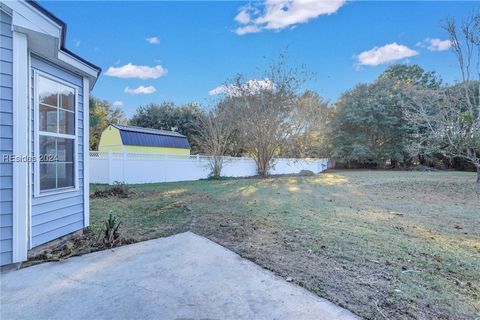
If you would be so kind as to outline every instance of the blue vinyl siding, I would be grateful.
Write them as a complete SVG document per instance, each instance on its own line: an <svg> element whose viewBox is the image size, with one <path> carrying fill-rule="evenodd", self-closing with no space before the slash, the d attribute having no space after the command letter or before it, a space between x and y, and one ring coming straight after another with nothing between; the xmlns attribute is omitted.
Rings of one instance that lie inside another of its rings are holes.
<svg viewBox="0 0 480 320"><path fill-rule="evenodd" d="M13 204L12 200L13 194L12 186L13 180L13 165L10 163L4 163L3 158L4 154L13 154L13 108L12 95L13 91L12 84L12 70L13 72L11 17L0 10L0 81L0 173L0 265L12 263L12 240Z"/></svg>
<svg viewBox="0 0 480 320"><path fill-rule="evenodd" d="M78 179L78 184L79 190L70 192L45 196L35 197L34 194L36 179L35 174L35 166L32 167L32 178L31 191L32 197L31 238L32 240L31 247L34 247L83 228L84 224L84 208L83 185L84 177L83 168L83 81L81 77L59 67L32 54L31 59L31 64L32 70L37 70L50 75L61 80L68 82L78 87L77 116L77 153L78 161L76 170ZM34 152L34 142L38 139L34 136L35 120L35 113L33 99L35 91L32 84L32 105L31 113L32 125L32 152ZM34 83L34 76L32 71L31 82Z"/></svg>

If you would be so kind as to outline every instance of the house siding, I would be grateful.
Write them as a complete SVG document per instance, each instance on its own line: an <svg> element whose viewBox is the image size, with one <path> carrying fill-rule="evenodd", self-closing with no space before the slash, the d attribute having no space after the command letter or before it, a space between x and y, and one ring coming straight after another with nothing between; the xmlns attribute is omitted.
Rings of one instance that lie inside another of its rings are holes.
<svg viewBox="0 0 480 320"><path fill-rule="evenodd" d="M35 151L34 144L36 140L35 133L35 111L34 98L35 94L34 85L34 69L50 75L61 80L68 82L78 87L77 116L77 163L78 191L74 191L50 195L34 196L35 184L37 183L35 175L35 166L32 166L31 187L32 200L31 229L31 242L30 247L35 247L64 235L68 234L83 228L84 224L84 204L83 187L84 183L83 120L83 81L82 77L56 66L49 62L32 54L31 57L31 88L32 92L31 125L31 145L32 155Z"/></svg>
<svg viewBox="0 0 480 320"><path fill-rule="evenodd" d="M11 26L12 20L10 16L4 12L0 10L0 74L0 167L0 265L12 263L12 257L13 243L12 239L13 205L13 191L12 187L13 183L13 164L3 162L3 155L13 153L13 103L12 99L13 91L12 83L13 59L12 45L13 45Z"/></svg>

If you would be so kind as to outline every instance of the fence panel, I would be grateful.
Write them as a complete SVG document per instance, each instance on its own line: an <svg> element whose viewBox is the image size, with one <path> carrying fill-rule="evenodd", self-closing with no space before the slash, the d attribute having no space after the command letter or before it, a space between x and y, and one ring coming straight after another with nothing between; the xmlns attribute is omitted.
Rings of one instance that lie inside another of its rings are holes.
<svg viewBox="0 0 480 320"><path fill-rule="evenodd" d="M89 169L90 175L90 183L109 183L109 171L110 167L108 153L98 152L92 152L91 150L90 155L90 171Z"/></svg>
<svg viewBox="0 0 480 320"><path fill-rule="evenodd" d="M117 181L130 184L187 181L209 178L210 170L209 162L210 156L188 156L133 153L90 151L90 183L112 184ZM294 174L306 169L318 173L327 169L328 159L276 159L271 169L271 174ZM222 176L233 177L245 177L257 175L256 166L254 159L240 157L224 157L224 163L222 171Z"/></svg>

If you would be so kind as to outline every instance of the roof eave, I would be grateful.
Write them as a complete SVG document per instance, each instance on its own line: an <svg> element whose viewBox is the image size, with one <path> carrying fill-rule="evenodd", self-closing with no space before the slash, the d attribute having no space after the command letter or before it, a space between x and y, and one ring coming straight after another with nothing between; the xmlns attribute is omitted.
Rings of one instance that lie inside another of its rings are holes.
<svg viewBox="0 0 480 320"><path fill-rule="evenodd" d="M102 70L100 67L90 62L76 54L67 48L65 44L66 42L66 38L67 24L42 6L35 0L26 0L26 2L51 20L56 24L60 26L61 30L60 41L60 46L59 50L79 63L87 67L87 73L88 73L94 78L94 82L90 85L92 89ZM91 72L88 72L89 68Z"/></svg>
<svg viewBox="0 0 480 320"><path fill-rule="evenodd" d="M149 134L158 135L175 137L182 138L188 138L188 137L182 134L175 132L176 134L174 135L161 132L148 132L137 130L134 128L124 128L129 126L113 124L110 124L110 125L118 130L123 131L127 131L132 132ZM144 128L138 127L139 129L156 130L158 129L147 128Z"/></svg>

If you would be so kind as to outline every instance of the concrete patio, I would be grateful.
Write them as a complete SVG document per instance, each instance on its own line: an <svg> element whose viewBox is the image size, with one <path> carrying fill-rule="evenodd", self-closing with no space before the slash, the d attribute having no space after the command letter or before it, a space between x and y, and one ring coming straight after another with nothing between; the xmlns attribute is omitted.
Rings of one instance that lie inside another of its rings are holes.
<svg viewBox="0 0 480 320"><path fill-rule="evenodd" d="M189 232L143 242L72 258L62 262L47 263L19 270L6 271L1 274L1 319L233 319L356 319L352 313L314 295L300 287L292 284L221 246L205 238Z"/></svg>

